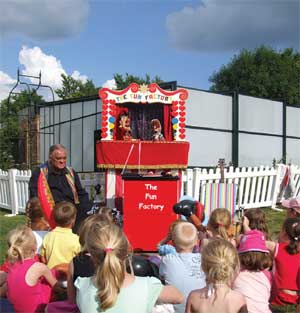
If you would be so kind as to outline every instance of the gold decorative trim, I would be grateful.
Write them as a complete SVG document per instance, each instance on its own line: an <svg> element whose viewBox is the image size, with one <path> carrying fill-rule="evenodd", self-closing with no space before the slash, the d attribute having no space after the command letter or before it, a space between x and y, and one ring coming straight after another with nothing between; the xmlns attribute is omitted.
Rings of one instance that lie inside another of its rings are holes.
<svg viewBox="0 0 300 313"><path fill-rule="evenodd" d="M165 165L127 165L126 168L129 169L171 169L186 169L187 167L187 165L177 164L167 164ZM124 164L97 164L97 168L104 169L122 169L124 168Z"/></svg>

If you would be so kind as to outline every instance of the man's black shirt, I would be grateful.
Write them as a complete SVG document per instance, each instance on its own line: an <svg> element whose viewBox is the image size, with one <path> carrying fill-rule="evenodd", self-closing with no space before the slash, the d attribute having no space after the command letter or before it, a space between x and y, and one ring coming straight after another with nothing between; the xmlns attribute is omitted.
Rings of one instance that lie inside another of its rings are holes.
<svg viewBox="0 0 300 313"><path fill-rule="evenodd" d="M74 197L72 190L67 180L66 175L68 171L66 168L62 170L56 170L50 165L52 164L47 164L48 169L47 180L50 189L55 203L58 203L63 201L67 201L75 204ZM78 226L81 221L86 217L86 212L90 210L92 206L92 203L89 199L88 194L81 184L78 174L73 170L73 175L74 177L76 190L78 194L80 204L75 206L77 206L77 212L76 225ZM34 197L38 197L38 178L40 174L40 167L37 167L32 173L29 183L29 194L30 198Z"/></svg>

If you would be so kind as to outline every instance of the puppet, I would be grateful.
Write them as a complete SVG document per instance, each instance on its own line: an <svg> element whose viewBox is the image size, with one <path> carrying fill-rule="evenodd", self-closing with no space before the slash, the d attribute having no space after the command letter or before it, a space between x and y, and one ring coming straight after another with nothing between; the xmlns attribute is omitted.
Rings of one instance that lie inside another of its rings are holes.
<svg viewBox="0 0 300 313"><path fill-rule="evenodd" d="M127 112L125 111L119 115L119 130L120 138L117 139L128 141L132 139L131 129L130 124L130 119Z"/></svg>
<svg viewBox="0 0 300 313"><path fill-rule="evenodd" d="M159 120L157 119L152 119L150 123L151 123L152 133L152 140L155 141L164 141L165 139L161 132L162 130L161 124Z"/></svg>

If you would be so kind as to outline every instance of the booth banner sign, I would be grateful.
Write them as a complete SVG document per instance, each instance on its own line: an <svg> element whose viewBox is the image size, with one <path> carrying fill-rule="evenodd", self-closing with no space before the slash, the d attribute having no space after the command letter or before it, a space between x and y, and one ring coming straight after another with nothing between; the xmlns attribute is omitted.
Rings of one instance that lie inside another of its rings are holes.
<svg viewBox="0 0 300 313"><path fill-rule="evenodd" d="M163 141L159 142L143 141L135 140L137 141L107 141L103 140L96 143L96 147L97 167L107 169L122 169L125 167L129 169L182 169L187 167L188 162L189 142L171 142Z"/></svg>
<svg viewBox="0 0 300 313"><path fill-rule="evenodd" d="M128 238L130 243L135 250L152 251L156 251L158 242L167 236L169 226L173 221L177 219L177 215L173 211L173 205L178 201L179 189L179 180L126 180L125 178L123 188L123 229Z"/></svg>
<svg viewBox="0 0 300 313"><path fill-rule="evenodd" d="M137 83L133 83L123 90L114 90L107 88L101 88L99 91L99 96L102 100L102 114L101 137L106 140L114 140L113 133L114 133L115 123L118 117L116 114L117 107L126 103L138 103L143 106L147 106L147 104L155 103L160 104L169 105L171 109L171 121L174 134L174 141L185 141L185 124L186 116L185 103L188 97L188 91L182 88L180 88L174 91L167 91L161 88L156 83L138 85Z"/></svg>
<svg viewBox="0 0 300 313"><path fill-rule="evenodd" d="M126 89L119 91L106 88L102 88L99 92L99 96L103 101L108 100L108 103L118 103L120 104L129 102L138 103L158 103L172 104L173 101L187 100L188 94L185 89L179 89L175 91L167 91L161 88L155 83L147 85L146 84L140 85L134 83L129 85Z"/></svg>

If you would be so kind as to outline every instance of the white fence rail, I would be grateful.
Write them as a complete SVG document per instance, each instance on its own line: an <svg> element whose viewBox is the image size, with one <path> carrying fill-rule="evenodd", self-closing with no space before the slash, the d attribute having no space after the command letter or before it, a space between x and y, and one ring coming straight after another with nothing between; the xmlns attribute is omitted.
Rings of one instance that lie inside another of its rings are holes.
<svg viewBox="0 0 300 313"><path fill-rule="evenodd" d="M25 212L25 208L26 202L29 197L28 183L31 176L31 170L25 171L20 171L16 169L11 169L7 172L0 169L0 207L6 209L11 210L12 214L16 214L20 212Z"/></svg>
<svg viewBox="0 0 300 313"><path fill-rule="evenodd" d="M257 207L275 207L277 202L282 200L284 187L282 185L285 172L287 168L286 166L279 164L276 168L262 167L235 168L231 167L224 170L224 183L233 183L237 185L237 197L236 208L242 207L246 209ZM211 169L208 171L205 169L196 168L194 169L187 169L184 173L182 179L182 194L187 194L205 204L205 192L207 184L219 183L221 179L220 169L215 170ZM289 186L290 190L290 196L300 196L300 167L290 166L290 182Z"/></svg>
<svg viewBox="0 0 300 313"><path fill-rule="evenodd" d="M224 169L224 182L233 183L237 185L237 207L249 208L258 207L275 207L277 202L281 200L283 196L283 180L287 167L281 164L274 168L264 167L234 168L230 167L229 170ZM28 187L28 183L31 175L31 171L21 171L11 168L8 172L0 170L0 208L10 210L12 214L24 213L26 202L29 198ZM206 169L195 168L184 171L182 177L182 194L186 194L191 196L205 204L205 188L207 184L220 182L221 176L219 169L206 171ZM81 174L82 184L93 198L97 198L94 187L99 184L102 186L101 193L103 193L104 185L103 176L99 173ZM290 170L290 180L291 196L300 196L300 166L291 166L287 168Z"/></svg>

